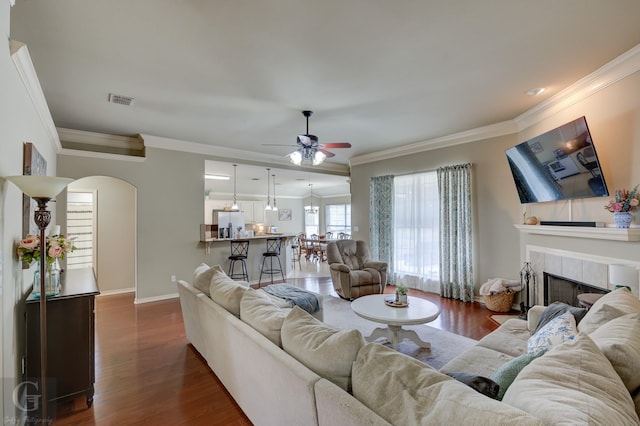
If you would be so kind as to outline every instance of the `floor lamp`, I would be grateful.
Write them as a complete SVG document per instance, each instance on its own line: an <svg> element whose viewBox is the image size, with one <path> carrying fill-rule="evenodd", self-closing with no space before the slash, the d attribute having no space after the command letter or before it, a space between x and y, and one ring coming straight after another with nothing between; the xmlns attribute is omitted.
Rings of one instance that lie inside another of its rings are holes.
<svg viewBox="0 0 640 426"><path fill-rule="evenodd" d="M50 200L61 192L73 179L57 177L43 176L8 176L4 178L15 184L23 193L37 201L38 209L34 211L34 221L38 226L40 233L40 328L41 386L42 409L41 412L43 421L47 419L47 407L48 403L46 382L47 372L47 334L46 311L46 290L45 286L46 272L46 238L45 231L51 220L51 212L47 209L47 205Z"/></svg>

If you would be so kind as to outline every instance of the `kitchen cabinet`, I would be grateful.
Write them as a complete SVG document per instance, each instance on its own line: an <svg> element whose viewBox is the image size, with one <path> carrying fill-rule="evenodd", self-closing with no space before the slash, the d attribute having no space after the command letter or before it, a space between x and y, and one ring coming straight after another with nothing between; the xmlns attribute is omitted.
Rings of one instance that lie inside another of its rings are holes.
<svg viewBox="0 0 640 426"><path fill-rule="evenodd" d="M266 203L262 201L238 201L239 209L244 212L245 220L246 223L265 223L265 210Z"/></svg>

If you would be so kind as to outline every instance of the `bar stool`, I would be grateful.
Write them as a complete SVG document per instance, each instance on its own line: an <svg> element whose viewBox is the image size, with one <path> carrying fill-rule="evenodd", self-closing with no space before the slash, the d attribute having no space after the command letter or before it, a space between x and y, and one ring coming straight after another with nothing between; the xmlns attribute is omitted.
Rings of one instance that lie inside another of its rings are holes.
<svg viewBox="0 0 640 426"><path fill-rule="evenodd" d="M299 267L301 270L300 259L300 240L297 236L293 238L293 239L291 247L292 257L292 268L295 269L295 265L297 262Z"/></svg>
<svg viewBox="0 0 640 426"><path fill-rule="evenodd" d="M261 284L261 279L263 274L270 275L272 284L274 283L273 276L277 274L281 274L284 282L286 282L279 257L281 248L282 238L266 238L266 252L263 253L263 260L260 273L259 288ZM278 268L274 268L274 258L277 260ZM267 259L269 259L269 265L266 264Z"/></svg>
<svg viewBox="0 0 640 426"><path fill-rule="evenodd" d="M248 256L248 252L250 240L232 240L230 243L231 254L228 258L230 261L228 276L233 279L239 278L243 280L248 282L249 280L246 264L246 260ZM238 260L241 264L241 272L235 274L235 264Z"/></svg>

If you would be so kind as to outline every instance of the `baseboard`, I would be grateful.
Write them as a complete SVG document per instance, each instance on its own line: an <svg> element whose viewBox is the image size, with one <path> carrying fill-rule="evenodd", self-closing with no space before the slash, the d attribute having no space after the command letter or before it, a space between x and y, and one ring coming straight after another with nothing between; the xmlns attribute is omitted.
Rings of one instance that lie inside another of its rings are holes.
<svg viewBox="0 0 640 426"><path fill-rule="evenodd" d="M153 302L179 298L179 294L177 293L172 293L174 294L170 294L152 297L139 299L139 298L134 299L134 304L140 304Z"/></svg>
<svg viewBox="0 0 640 426"><path fill-rule="evenodd" d="M107 296L119 294L130 293L135 292L135 288L124 288L126 289L121 289L111 290L101 291L98 297L105 296Z"/></svg>

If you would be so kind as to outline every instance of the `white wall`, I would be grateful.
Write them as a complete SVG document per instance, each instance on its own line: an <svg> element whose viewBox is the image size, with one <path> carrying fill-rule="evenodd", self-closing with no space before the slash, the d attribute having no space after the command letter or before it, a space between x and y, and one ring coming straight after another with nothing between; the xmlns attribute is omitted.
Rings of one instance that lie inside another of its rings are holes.
<svg viewBox="0 0 640 426"><path fill-rule="evenodd" d="M2 380L20 380L20 361L24 353L24 301L32 283L33 271L29 270L23 272L16 253L17 244L22 236L22 193L12 184L0 178L0 235L2 242L0 249L0 313L2 320L0 347L2 357L0 367ZM0 131L0 176L22 175L23 142L32 142L47 161L47 171L49 175L56 175L55 141L51 140L43 121L35 109L26 87L19 75L10 53L9 32L10 7L8 1L0 1L0 32L1 36L0 51ZM3 419L15 416L17 411L6 388L0 387L0 413ZM55 211L52 220L55 221Z"/></svg>

